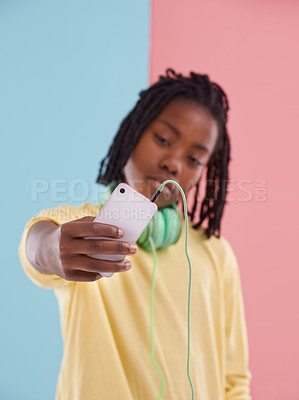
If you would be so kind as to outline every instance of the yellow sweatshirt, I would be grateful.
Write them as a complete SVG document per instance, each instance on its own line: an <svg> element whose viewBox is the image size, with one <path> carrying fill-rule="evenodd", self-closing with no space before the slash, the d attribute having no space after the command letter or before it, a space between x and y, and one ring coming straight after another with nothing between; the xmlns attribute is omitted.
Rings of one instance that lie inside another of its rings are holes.
<svg viewBox="0 0 299 400"><path fill-rule="evenodd" d="M110 278L105 278L89 283L67 281L53 274L47 274L37 271L29 262L26 255L26 241L29 230L38 220L49 220L61 224L87 215L96 216L100 207L87 203L78 207L64 205L55 209L42 211L38 217L29 221L24 231L19 249L20 259L26 273L33 282L42 287L54 289L59 305L64 346L64 353L57 388L56 400L155 400L160 392L161 384L160 378L152 363L150 353L150 291L153 266L153 256L139 247L137 254L126 257L132 261L132 267L129 271L115 274ZM249 385L251 374L248 368L248 345L241 285L238 264L234 253L226 238L203 238L203 227L196 231L189 226L189 254L192 266L190 375L193 383L196 400L251 400ZM191 391L186 371L187 359L187 325L188 263L184 252L185 226L183 221L183 231L178 242L166 249L158 250L158 260L154 304L155 357L165 377L165 388L163 399L182 400L191 399Z"/></svg>

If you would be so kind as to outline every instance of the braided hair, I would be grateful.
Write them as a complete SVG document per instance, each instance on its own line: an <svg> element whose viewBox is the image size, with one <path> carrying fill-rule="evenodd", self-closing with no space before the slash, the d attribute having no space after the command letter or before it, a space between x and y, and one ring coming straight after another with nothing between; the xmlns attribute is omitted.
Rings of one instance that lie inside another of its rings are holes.
<svg viewBox="0 0 299 400"><path fill-rule="evenodd" d="M140 92L137 104L122 122L107 155L101 161L97 182L106 185L112 182L124 182L125 178L122 171L133 151L139 139L150 124L161 112L166 105L175 98L181 98L194 101L209 111L217 123L219 132L216 146L208 162L206 193L201 205L199 222L191 227L197 230L206 219L208 219L208 226L205 230L205 234L208 239L213 235L220 238L220 224L226 199L228 178L228 166L230 159L230 143L226 126L229 107L226 94L218 84L211 82L208 76L191 72L189 76L184 76L171 69L167 69L165 76L160 76L158 81L147 89ZM196 188L192 210L189 214L191 222L195 220L196 215L200 180L196 186Z"/></svg>

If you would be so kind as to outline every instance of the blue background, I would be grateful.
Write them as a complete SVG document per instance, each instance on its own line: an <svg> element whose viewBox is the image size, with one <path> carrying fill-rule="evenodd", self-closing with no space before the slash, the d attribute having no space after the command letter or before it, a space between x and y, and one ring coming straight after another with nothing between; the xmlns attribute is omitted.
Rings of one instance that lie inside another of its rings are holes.
<svg viewBox="0 0 299 400"><path fill-rule="evenodd" d="M105 154L122 119L136 102L139 91L148 85L149 0L103 1L18 1L0 1L0 86L1 178L1 207L2 211L1 248L1 283L0 398L4 400L41 400L54 399L62 355L62 342L58 306L53 291L39 288L32 283L22 270L17 250L25 223L42 209L56 207L63 203L78 205L85 201L96 202L103 191L103 187L95 184L100 160ZM36 183L43 192L37 193Z"/></svg>

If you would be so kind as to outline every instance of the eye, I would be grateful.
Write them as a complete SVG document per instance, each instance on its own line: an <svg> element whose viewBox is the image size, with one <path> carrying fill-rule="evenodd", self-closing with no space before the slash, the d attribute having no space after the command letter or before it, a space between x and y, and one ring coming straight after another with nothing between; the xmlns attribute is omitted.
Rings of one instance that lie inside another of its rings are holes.
<svg viewBox="0 0 299 400"><path fill-rule="evenodd" d="M157 142L163 146L168 147L172 144L166 139L158 134L154 132L154 136ZM199 166L203 165L198 159L191 156L188 156L189 162L190 162L192 166Z"/></svg>
<svg viewBox="0 0 299 400"><path fill-rule="evenodd" d="M170 144L166 139L159 135L155 133L154 134L154 135L157 141L163 145L168 145Z"/></svg>
<svg viewBox="0 0 299 400"><path fill-rule="evenodd" d="M191 156L188 157L191 163L191 164L196 165L202 165L202 163L198 160L195 158Z"/></svg>

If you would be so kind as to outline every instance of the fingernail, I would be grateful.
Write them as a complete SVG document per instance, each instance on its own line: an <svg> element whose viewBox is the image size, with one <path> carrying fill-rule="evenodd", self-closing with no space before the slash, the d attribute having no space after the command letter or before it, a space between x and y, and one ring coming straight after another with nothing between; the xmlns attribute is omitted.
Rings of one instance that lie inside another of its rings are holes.
<svg viewBox="0 0 299 400"><path fill-rule="evenodd" d="M126 261L125 263L125 267L124 270L129 270L130 269L132 265L130 261Z"/></svg>
<svg viewBox="0 0 299 400"><path fill-rule="evenodd" d="M125 233L124 232L123 229L119 228L118 229L118 235L121 236Z"/></svg>
<svg viewBox="0 0 299 400"><path fill-rule="evenodd" d="M130 252L136 252L138 248L137 247L136 245L130 244L129 248Z"/></svg>

